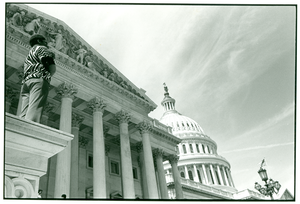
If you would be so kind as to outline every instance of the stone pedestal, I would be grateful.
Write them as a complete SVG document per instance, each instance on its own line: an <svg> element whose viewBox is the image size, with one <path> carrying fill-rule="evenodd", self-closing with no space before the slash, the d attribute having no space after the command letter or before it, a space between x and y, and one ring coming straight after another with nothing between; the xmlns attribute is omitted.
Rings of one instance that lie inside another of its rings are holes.
<svg viewBox="0 0 300 204"><path fill-rule="evenodd" d="M40 177L47 173L47 168L48 158L65 149L69 141L73 140L73 135L59 130L54 129L44 125L20 118L16 116L6 113L5 124L5 191L4 198L37 198Z"/></svg>

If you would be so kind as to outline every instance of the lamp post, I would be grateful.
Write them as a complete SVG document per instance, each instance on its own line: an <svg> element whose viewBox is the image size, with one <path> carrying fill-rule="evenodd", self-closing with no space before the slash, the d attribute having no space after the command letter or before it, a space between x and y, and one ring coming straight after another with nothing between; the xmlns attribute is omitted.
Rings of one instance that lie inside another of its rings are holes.
<svg viewBox="0 0 300 204"><path fill-rule="evenodd" d="M272 200L274 200L273 195L274 191L276 194L278 193L281 186L281 184L277 181L274 182L270 177L269 182L268 179L267 171L261 167L260 168L258 172L263 182L264 180L265 184L263 188L257 181L255 184L255 189L259 191L262 194L266 196L270 196Z"/></svg>

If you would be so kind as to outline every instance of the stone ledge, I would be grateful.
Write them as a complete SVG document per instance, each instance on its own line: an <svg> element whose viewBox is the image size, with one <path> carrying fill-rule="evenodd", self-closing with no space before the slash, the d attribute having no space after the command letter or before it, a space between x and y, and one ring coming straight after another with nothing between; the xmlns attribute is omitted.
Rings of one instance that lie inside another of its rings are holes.
<svg viewBox="0 0 300 204"><path fill-rule="evenodd" d="M16 116L6 113L5 118L5 169L8 170L25 173L38 176L42 176L46 173L47 167L48 158L49 158L63 150L73 138L73 135L44 125L27 120L21 119L20 117Z"/></svg>

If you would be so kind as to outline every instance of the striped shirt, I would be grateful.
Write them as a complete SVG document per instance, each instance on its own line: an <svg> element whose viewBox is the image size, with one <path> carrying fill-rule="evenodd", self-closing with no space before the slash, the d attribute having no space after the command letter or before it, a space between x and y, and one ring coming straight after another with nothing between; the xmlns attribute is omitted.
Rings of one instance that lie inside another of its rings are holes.
<svg viewBox="0 0 300 204"><path fill-rule="evenodd" d="M47 80L50 84L51 76L50 72L46 70L46 69L42 63L42 58L45 57L50 57L54 58L54 53L50 52L46 46L38 45L34 45L36 46L33 46L29 52L29 53L24 62L24 78L23 83L29 79L32 78L39 78L41 77L46 80Z"/></svg>

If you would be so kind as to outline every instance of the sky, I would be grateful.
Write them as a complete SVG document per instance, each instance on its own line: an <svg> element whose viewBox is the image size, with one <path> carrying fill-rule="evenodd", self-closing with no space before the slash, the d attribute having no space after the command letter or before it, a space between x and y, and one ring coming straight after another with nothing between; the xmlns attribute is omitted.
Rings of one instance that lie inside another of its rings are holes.
<svg viewBox="0 0 300 204"><path fill-rule="evenodd" d="M205 133L218 144L218 154L226 158L231 165L231 171L235 186L239 190L250 189L255 191L254 186L255 181L263 184L257 172L261 161L265 159L267 164L266 168L269 176L274 180L278 180L282 186L280 194L287 188L294 195L295 141L295 44L296 8L291 6L194 5L109 5L41 4L28 4L32 7L63 21L96 50L133 83L138 87L143 88L147 95L159 106L148 115L159 120L163 114L164 110L160 104L164 96L163 82L167 84L170 94L176 101L176 110L182 114L193 119L201 126Z"/></svg>

